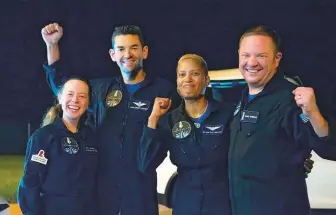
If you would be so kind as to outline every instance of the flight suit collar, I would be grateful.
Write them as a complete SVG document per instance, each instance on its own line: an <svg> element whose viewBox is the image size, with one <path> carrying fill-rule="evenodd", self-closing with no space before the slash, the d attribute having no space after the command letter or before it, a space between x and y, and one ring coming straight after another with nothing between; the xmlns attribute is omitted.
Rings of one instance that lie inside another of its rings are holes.
<svg viewBox="0 0 336 215"><path fill-rule="evenodd" d="M214 100L210 98L206 98L207 102L208 100L208 105L209 111L210 113L218 111L219 107L219 103ZM177 109L179 113L179 114L187 116L190 118L187 113L185 109L185 102L183 101L177 108Z"/></svg>
<svg viewBox="0 0 336 215"><path fill-rule="evenodd" d="M118 76L120 77L116 77L118 78L116 79L119 85L119 86L122 90L124 93L126 90L126 84L125 84L122 76ZM151 79L147 77L147 74L144 79L141 83L141 85L139 89L138 90L144 87L149 85L152 81Z"/></svg>
<svg viewBox="0 0 336 215"><path fill-rule="evenodd" d="M267 84L266 84L264 88L257 96L258 97L268 94L274 91L280 87L285 80L284 75L285 74L281 71L277 71ZM249 89L247 85L243 90L242 93L241 101L243 105L241 106L243 106L248 103L248 95Z"/></svg>
<svg viewBox="0 0 336 215"><path fill-rule="evenodd" d="M53 123L54 126L59 129L67 133L71 134L75 136L80 136L81 138L85 138L86 136L86 132L85 130L86 128L83 121L84 120L80 120L78 126L78 131L77 133L73 133L70 131L68 129L62 120L62 118L60 117L56 117Z"/></svg>

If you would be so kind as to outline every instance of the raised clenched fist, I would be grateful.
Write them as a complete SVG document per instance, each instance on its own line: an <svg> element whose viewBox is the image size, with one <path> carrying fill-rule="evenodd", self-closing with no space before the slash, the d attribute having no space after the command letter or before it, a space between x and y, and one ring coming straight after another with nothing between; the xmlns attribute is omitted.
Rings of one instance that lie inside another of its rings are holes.
<svg viewBox="0 0 336 215"><path fill-rule="evenodd" d="M43 40L45 41L46 45L53 45L58 43L61 38L63 34L63 28L57 23L47 24L44 28L42 28L41 32Z"/></svg>

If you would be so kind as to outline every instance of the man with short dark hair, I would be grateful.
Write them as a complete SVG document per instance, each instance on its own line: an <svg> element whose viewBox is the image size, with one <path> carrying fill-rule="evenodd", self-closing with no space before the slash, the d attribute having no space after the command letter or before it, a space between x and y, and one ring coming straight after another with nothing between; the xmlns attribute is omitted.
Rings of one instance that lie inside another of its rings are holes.
<svg viewBox="0 0 336 215"><path fill-rule="evenodd" d="M112 47L109 51L111 59L120 67L121 77L92 80L93 90L90 125L96 128L100 138L99 151L100 149L98 192L99 214L124 215L158 215L158 207L156 185L156 171L141 173L137 167L137 150L142 133L143 125L147 124L147 119L151 112L156 97L167 97L173 99L173 105L177 106L180 100L175 87L166 80L159 79L149 80L143 68L143 62L148 56L148 47L145 43L140 28L132 25L116 27L112 36ZM58 81L56 72L60 57L58 42L62 36L63 28L56 23L43 27L42 36L47 46L48 65L44 65L49 83L53 91L57 92Z"/></svg>

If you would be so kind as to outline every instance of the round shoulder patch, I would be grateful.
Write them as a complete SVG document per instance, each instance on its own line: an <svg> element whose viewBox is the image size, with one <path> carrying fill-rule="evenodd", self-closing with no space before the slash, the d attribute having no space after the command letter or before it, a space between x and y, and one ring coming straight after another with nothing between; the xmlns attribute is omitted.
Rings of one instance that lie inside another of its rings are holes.
<svg viewBox="0 0 336 215"><path fill-rule="evenodd" d="M116 106L121 102L122 98L122 92L119 90L112 90L108 95L106 99L106 104L110 107L114 107Z"/></svg>
<svg viewBox="0 0 336 215"><path fill-rule="evenodd" d="M185 121L180 121L175 124L172 129L172 134L174 138L178 139L182 139L188 137L191 132L191 126L189 122Z"/></svg>
<svg viewBox="0 0 336 215"><path fill-rule="evenodd" d="M73 138L69 137L66 137L62 139L62 147L64 151L70 154L76 154L79 150L79 145Z"/></svg>

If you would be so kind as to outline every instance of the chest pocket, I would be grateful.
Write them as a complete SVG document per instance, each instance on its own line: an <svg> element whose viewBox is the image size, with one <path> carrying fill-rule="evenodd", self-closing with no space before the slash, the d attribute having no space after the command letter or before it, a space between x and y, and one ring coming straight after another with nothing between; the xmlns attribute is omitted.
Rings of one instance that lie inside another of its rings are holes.
<svg viewBox="0 0 336 215"><path fill-rule="evenodd" d="M215 149L219 146L225 143L226 145L226 143L223 138L223 137L228 136L228 134L224 132L228 129L225 129L225 125L223 124L206 124L204 125L203 125L200 132L201 132L202 140L202 146L207 148L211 147L211 149Z"/></svg>
<svg viewBox="0 0 336 215"><path fill-rule="evenodd" d="M261 132L264 133L265 129L272 130L272 128L277 127L283 117L283 113L284 114L287 107L282 105L281 101L280 103L267 105L269 107L274 107L271 109L266 109L258 111L254 111L252 107L246 111L255 112L259 114L258 118L256 123L251 123L241 122L241 116L239 116L239 115L235 117L234 127L239 128L241 127L250 136L255 133ZM242 114L242 110L240 113Z"/></svg>
<svg viewBox="0 0 336 215"><path fill-rule="evenodd" d="M67 136L63 135L55 140L55 144L53 150L51 151L52 157L48 161L51 172L49 173L50 177L53 177L62 179L66 178L70 181L74 181L79 179L81 174L82 152L82 147L71 135Z"/></svg>
<svg viewBox="0 0 336 215"><path fill-rule="evenodd" d="M194 140L194 133L195 132L191 131L188 136L182 137L181 136L184 134L180 134L180 138L177 138L172 136L170 141L169 142L170 146L169 147L170 150L174 151L174 155L176 153L178 153L182 155L188 155L190 152L190 148L194 147L191 145L196 145L196 143Z"/></svg>
<svg viewBox="0 0 336 215"><path fill-rule="evenodd" d="M209 165L215 164L219 162L223 164L227 161L227 158L229 146L229 129L226 128L227 125L221 124L206 124L202 126L201 134L202 138L201 143L201 152L203 156L203 163Z"/></svg>
<svg viewBox="0 0 336 215"><path fill-rule="evenodd" d="M170 156L173 163L182 164L186 164L190 162L192 162L194 156L198 155L197 150L197 145L195 136L195 132L192 127L190 122L189 122L185 120L180 120L182 121L175 122L170 129L170 136L168 144L169 144Z"/></svg>
<svg viewBox="0 0 336 215"><path fill-rule="evenodd" d="M128 111L130 116L134 121L134 123L147 124L147 121L152 109L152 104L150 101L144 100L129 100L128 103Z"/></svg>

